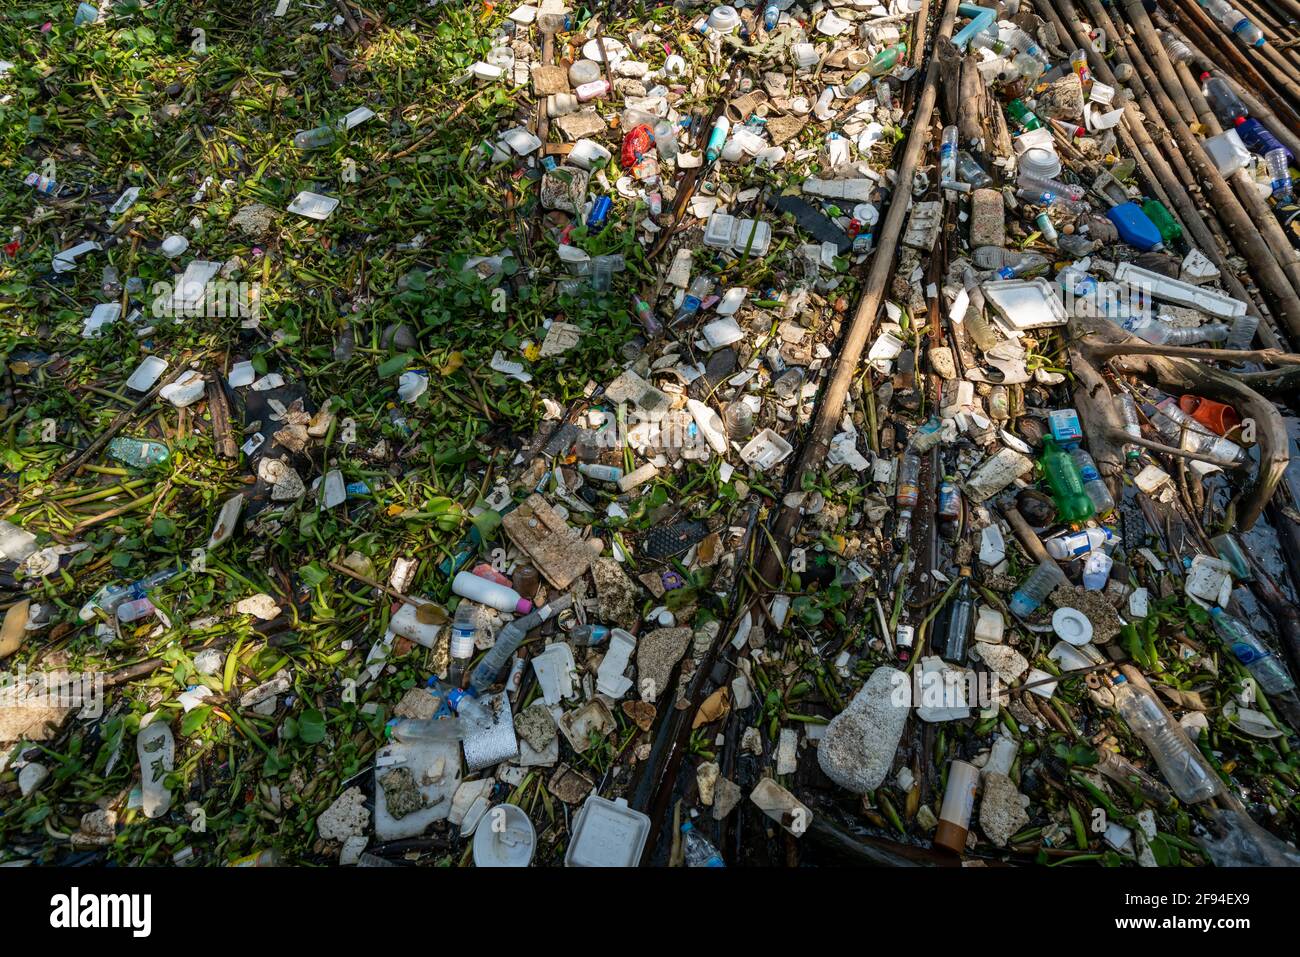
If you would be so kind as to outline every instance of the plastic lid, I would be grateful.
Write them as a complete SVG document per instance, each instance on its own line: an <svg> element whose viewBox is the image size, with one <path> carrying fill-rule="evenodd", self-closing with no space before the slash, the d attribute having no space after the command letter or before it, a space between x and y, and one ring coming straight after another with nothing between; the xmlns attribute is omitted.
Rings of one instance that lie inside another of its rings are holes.
<svg viewBox="0 0 1300 957"><path fill-rule="evenodd" d="M1111 677L1112 683L1119 684L1127 683L1127 678L1123 675L1117 672L1112 674Z"/></svg>
<svg viewBox="0 0 1300 957"><path fill-rule="evenodd" d="M1243 125L1246 121L1246 117L1242 116L1237 118L1234 122L1234 126L1239 126Z"/></svg>
<svg viewBox="0 0 1300 957"><path fill-rule="evenodd" d="M1091 640L1093 633L1093 626L1087 617L1081 612L1073 608L1064 607L1056 609L1052 617L1052 625L1055 632L1060 638L1072 645L1079 646L1086 644Z"/></svg>
<svg viewBox="0 0 1300 957"><path fill-rule="evenodd" d="M708 16L708 23L711 29L724 33L729 33L735 30L740 24L740 16L734 7L727 5L721 5L714 8Z"/></svg>
<svg viewBox="0 0 1300 957"><path fill-rule="evenodd" d="M1200 79L1203 80L1211 76L1210 71L1203 71L1200 75Z"/></svg>
<svg viewBox="0 0 1300 957"><path fill-rule="evenodd" d="M684 833L693 830L693 825L691 821L687 821L682 823L680 830Z"/></svg>
<svg viewBox="0 0 1300 957"><path fill-rule="evenodd" d="M525 615L529 613L533 610L533 604L529 599L521 598L516 605L516 613L520 615Z"/></svg>

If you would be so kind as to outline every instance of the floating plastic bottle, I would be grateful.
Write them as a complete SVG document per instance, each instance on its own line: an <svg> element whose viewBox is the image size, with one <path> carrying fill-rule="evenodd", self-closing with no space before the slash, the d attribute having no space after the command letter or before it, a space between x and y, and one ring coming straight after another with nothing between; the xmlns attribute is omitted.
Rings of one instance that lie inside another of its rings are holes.
<svg viewBox="0 0 1300 957"><path fill-rule="evenodd" d="M1163 241L1167 245L1182 237L1183 232L1182 227L1167 208L1159 200L1149 199L1142 204L1142 211L1149 218L1159 231Z"/></svg>
<svg viewBox="0 0 1300 957"><path fill-rule="evenodd" d="M333 143L336 137L335 131L326 125L312 129L298 132L293 139L294 146L299 149L306 150L312 150L326 147Z"/></svg>
<svg viewBox="0 0 1300 957"><path fill-rule="evenodd" d="M1115 673L1111 677L1117 710L1130 729L1146 745L1162 774L1180 800L1190 804L1203 801L1221 792L1220 782L1204 764L1199 752L1182 731L1167 715L1149 694L1129 683L1122 675Z"/></svg>
<svg viewBox="0 0 1300 957"><path fill-rule="evenodd" d="M1123 328L1147 342L1161 345L1184 346L1205 342L1223 342L1228 338L1230 330L1227 325L1220 323L1208 323L1201 326L1184 328L1176 327L1165 321L1151 316L1140 316L1121 322Z"/></svg>
<svg viewBox="0 0 1300 957"><path fill-rule="evenodd" d="M780 11L776 3L769 3L764 7L763 20L764 29L770 32L775 29L779 21L780 15Z"/></svg>
<svg viewBox="0 0 1300 957"><path fill-rule="evenodd" d="M685 863L687 867L705 867L718 868L725 867L725 863L716 847L695 829L690 821L682 823L680 830L683 835Z"/></svg>
<svg viewBox="0 0 1300 957"><path fill-rule="evenodd" d="M1028 33L1022 29L1016 28L1009 33L1007 38L1016 48L1040 61L1045 67L1050 66L1050 61L1045 53Z"/></svg>
<svg viewBox="0 0 1300 957"><path fill-rule="evenodd" d="M1248 457L1244 449L1230 440L1214 434L1181 410L1176 400L1171 397L1163 400L1157 405L1144 405L1144 411L1158 431L1169 441L1186 449L1215 457L1236 466L1244 464Z"/></svg>
<svg viewBox="0 0 1300 957"><path fill-rule="evenodd" d="M450 660L448 680L451 685L458 687L462 684L470 660L473 656L480 623L478 609L475 603L467 599L461 601L457 608L451 627L449 644Z"/></svg>
<svg viewBox="0 0 1300 957"><path fill-rule="evenodd" d="M1123 393L1116 397L1116 401L1125 430L1131 437L1142 439L1141 427L1136 402L1128 393ZM1130 444L1123 447L1127 458L1132 461L1140 457L1141 451L1139 447Z"/></svg>
<svg viewBox="0 0 1300 957"><path fill-rule="evenodd" d="M1249 113L1244 104L1224 79L1212 76L1208 71L1201 73L1202 91L1215 115L1223 126L1230 128L1236 125L1237 119L1248 117Z"/></svg>
<svg viewBox="0 0 1300 957"><path fill-rule="evenodd" d="M1044 546L1050 556L1060 562L1080 557L1101 549L1115 540L1114 534L1108 527L1100 526L1064 533L1044 540Z"/></svg>
<svg viewBox="0 0 1300 957"><path fill-rule="evenodd" d="M1288 161L1288 155L1285 149L1272 149L1263 156L1269 176L1273 197L1278 203L1290 203L1293 198L1292 181Z"/></svg>
<svg viewBox="0 0 1300 957"><path fill-rule="evenodd" d="M905 452L900 460L896 499L900 508L911 509L915 507L919 500L919 480L921 464L920 457L912 452Z"/></svg>
<svg viewBox="0 0 1300 957"><path fill-rule="evenodd" d="M1014 591L1008 604L1008 608L1013 614L1022 619L1029 617L1040 607L1050 593L1068 580L1056 562L1045 558L1035 569Z"/></svg>
<svg viewBox="0 0 1300 957"><path fill-rule="evenodd" d="M1018 74L1028 80L1031 84L1038 80L1045 68L1044 62L1026 53L1017 52L1011 45L982 33L973 36L970 42L972 46L988 49L998 55L1011 60Z"/></svg>
<svg viewBox="0 0 1300 957"><path fill-rule="evenodd" d="M567 636L570 642L579 646L592 646L600 644L608 637L612 630L609 626L598 624L586 624L573 629Z"/></svg>
<svg viewBox="0 0 1300 957"><path fill-rule="evenodd" d="M1224 0L1204 0L1201 4L1219 23L1225 30L1235 35L1248 46L1255 48L1266 46L1266 40L1261 30L1240 11Z"/></svg>
<svg viewBox="0 0 1300 957"><path fill-rule="evenodd" d="M1159 31L1159 37L1171 61L1176 62L1189 62L1193 55L1192 50L1182 41L1168 31Z"/></svg>
<svg viewBox="0 0 1300 957"><path fill-rule="evenodd" d="M1092 77L1088 65L1086 51L1080 48L1072 52L1070 56L1071 67L1075 74L1079 77L1084 95L1087 96L1092 83Z"/></svg>
<svg viewBox="0 0 1300 957"><path fill-rule="evenodd" d="M1216 631L1232 651L1239 662L1246 666L1261 688L1268 694L1282 694L1294 690L1295 684L1286 668L1270 648L1259 639L1245 622L1214 606L1211 610L1211 618Z"/></svg>
<svg viewBox="0 0 1300 957"><path fill-rule="evenodd" d="M458 718L424 719L403 718L390 720L385 727L385 738L404 743L456 743L464 738L464 725Z"/></svg>
<svg viewBox="0 0 1300 957"><path fill-rule="evenodd" d="M1055 207L1077 216L1086 214L1091 211L1091 206L1085 202L1073 200L1066 196L1043 190L1035 190L1017 189L1016 194L1017 198L1029 204Z"/></svg>
<svg viewBox="0 0 1300 957"><path fill-rule="evenodd" d="M1075 463L1050 435L1043 437L1043 454L1040 462L1046 483L1057 510L1058 519L1063 522L1073 524L1085 521L1093 516L1094 510L1091 500L1083 489L1082 478Z"/></svg>
<svg viewBox="0 0 1300 957"><path fill-rule="evenodd" d="M958 179L971 185L972 189L980 189L992 185L993 179L980 165L969 152L962 150L958 152L957 171Z"/></svg>
<svg viewBox="0 0 1300 957"><path fill-rule="evenodd" d="M470 687L474 693L481 694L492 685L510 657L524 641L528 632L561 611L571 606L573 600L572 595L565 594L546 605L535 609L531 612L508 623L498 634L495 643L475 668L471 676Z"/></svg>
<svg viewBox="0 0 1300 957"><path fill-rule="evenodd" d="M883 49L874 56L865 69L870 76L877 77L891 72L900 61L905 57L908 48L906 42L899 42Z"/></svg>
<svg viewBox="0 0 1300 957"><path fill-rule="evenodd" d="M996 269L996 275L1002 280L1017 278L1038 273L1046 270L1050 263L1045 257L1035 253L1028 253L1022 255L1017 262Z"/></svg>
<svg viewBox="0 0 1300 957"><path fill-rule="evenodd" d="M1028 192L1036 191L1049 192L1058 196L1077 201L1083 200L1086 194L1086 190L1083 186L1064 183L1058 180L1039 177L1028 173L1023 173L1018 177L1017 185Z"/></svg>
<svg viewBox="0 0 1300 957"><path fill-rule="evenodd" d="M1090 454L1082 448L1076 447L1070 453L1083 481L1084 490L1093 504L1096 515L1101 519L1114 510L1115 503L1108 486L1101 476L1098 467Z"/></svg>
<svg viewBox="0 0 1300 957"><path fill-rule="evenodd" d="M1026 131L1034 131L1042 128L1042 122L1021 100L1017 99L1011 101L1008 105L1008 111L1017 124Z"/></svg>
<svg viewBox="0 0 1300 957"><path fill-rule="evenodd" d="M964 665L974 627L975 607L975 592L970 573L970 567L963 566L961 570L961 578L946 615L946 626L944 630L944 646L941 656L944 660L957 665Z"/></svg>
<svg viewBox="0 0 1300 957"><path fill-rule="evenodd" d="M951 182L957 180L958 174L958 150L959 134L956 126L950 125L943 129L940 150L940 169L942 182Z"/></svg>
<svg viewBox="0 0 1300 957"><path fill-rule="evenodd" d="M673 318L674 325L689 319L698 313L704 298L709 295L713 287L713 280L706 276L700 276L693 280Z"/></svg>

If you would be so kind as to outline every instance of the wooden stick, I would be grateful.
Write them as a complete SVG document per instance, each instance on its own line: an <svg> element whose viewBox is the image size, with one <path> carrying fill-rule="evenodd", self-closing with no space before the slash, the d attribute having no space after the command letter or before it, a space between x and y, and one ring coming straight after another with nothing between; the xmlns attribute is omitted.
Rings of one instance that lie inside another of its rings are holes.
<svg viewBox="0 0 1300 957"><path fill-rule="evenodd" d="M924 148L929 137L931 119L937 99L940 62L936 47L951 41L957 6L956 0L947 0L935 41L936 49L931 57L895 182L895 189L880 231L880 244L874 253L857 308L840 344L835 368L819 399L813 426L795 467L790 473L796 488L801 487L802 477L814 474L822 467L831 439L838 428L848 390L856 375L861 357L874 330L889 276L896 264L896 252L910 203L911 185ZM772 532L776 547L765 548L759 574L764 584L770 586L781 581L782 550L786 548L800 516L799 507L783 506Z"/></svg>

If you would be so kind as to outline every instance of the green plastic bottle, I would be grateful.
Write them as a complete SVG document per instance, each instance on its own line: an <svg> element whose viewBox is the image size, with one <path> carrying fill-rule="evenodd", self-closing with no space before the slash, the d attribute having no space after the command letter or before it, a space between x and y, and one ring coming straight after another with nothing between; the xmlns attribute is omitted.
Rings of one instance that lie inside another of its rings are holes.
<svg viewBox="0 0 1300 957"><path fill-rule="evenodd" d="M906 55L908 45L904 42L899 42L882 50L873 57L866 69L870 76L877 77L892 71L897 63Z"/></svg>
<svg viewBox="0 0 1300 957"><path fill-rule="evenodd" d="M1143 203L1142 210L1157 227L1166 246L1182 236L1182 228L1171 213L1159 200L1149 199Z"/></svg>
<svg viewBox="0 0 1300 957"><path fill-rule="evenodd" d="M1070 455L1063 450L1050 435L1043 437L1043 453L1040 463L1044 477L1057 510L1058 520L1070 524L1082 523L1094 515L1094 506L1086 492L1080 472Z"/></svg>
<svg viewBox="0 0 1300 957"><path fill-rule="evenodd" d="M1042 123L1033 112L1029 110L1021 100L1015 99L1009 103L1008 110L1017 124L1027 131L1042 129Z"/></svg>

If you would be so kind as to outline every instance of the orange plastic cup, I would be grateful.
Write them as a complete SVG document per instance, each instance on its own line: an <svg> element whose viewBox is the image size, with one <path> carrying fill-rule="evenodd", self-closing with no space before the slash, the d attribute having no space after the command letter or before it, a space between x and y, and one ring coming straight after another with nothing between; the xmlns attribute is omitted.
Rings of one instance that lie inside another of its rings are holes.
<svg viewBox="0 0 1300 957"><path fill-rule="evenodd" d="M1218 435L1223 436L1241 424L1240 418L1233 408L1224 404L1196 396L1184 395L1179 400L1179 408L1193 419Z"/></svg>

